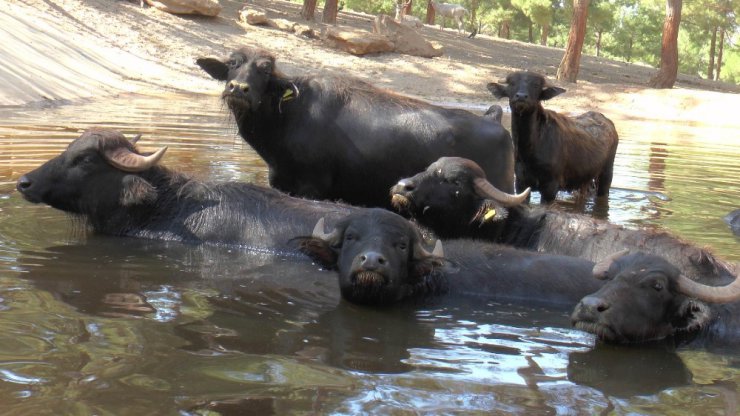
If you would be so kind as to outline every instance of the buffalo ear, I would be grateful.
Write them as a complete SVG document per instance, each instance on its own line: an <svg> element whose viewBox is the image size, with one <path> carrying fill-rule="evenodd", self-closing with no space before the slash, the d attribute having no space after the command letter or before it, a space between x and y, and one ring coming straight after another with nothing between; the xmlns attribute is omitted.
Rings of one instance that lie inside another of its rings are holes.
<svg viewBox="0 0 740 416"><path fill-rule="evenodd" d="M701 329L708 324L711 319L711 309L704 303L695 299L683 298L683 300L677 309L675 315L672 325L676 330L689 332Z"/></svg>
<svg viewBox="0 0 740 416"><path fill-rule="evenodd" d="M305 254L324 268L329 269L336 269L338 258L338 253L335 249L331 247L330 243L322 239L314 237L299 237L291 240L296 243L299 251Z"/></svg>
<svg viewBox="0 0 740 416"><path fill-rule="evenodd" d="M548 100L557 96L567 91L563 88L558 87L554 86L548 86L544 88L543 88L540 95L540 99L543 100Z"/></svg>
<svg viewBox="0 0 740 416"><path fill-rule="evenodd" d="M229 68L225 63L218 59L214 58L198 58L195 63L199 66L213 78L222 81L226 81L228 77Z"/></svg>
<svg viewBox="0 0 740 416"><path fill-rule="evenodd" d="M487 89L493 94L495 98L500 99L504 97L508 97L508 94L506 86L504 85L499 84L499 83L492 82L487 84Z"/></svg>
<svg viewBox="0 0 740 416"><path fill-rule="evenodd" d="M153 201L157 195L156 188L143 178L135 175L126 175L123 179L120 200L121 205L128 206L142 204Z"/></svg>

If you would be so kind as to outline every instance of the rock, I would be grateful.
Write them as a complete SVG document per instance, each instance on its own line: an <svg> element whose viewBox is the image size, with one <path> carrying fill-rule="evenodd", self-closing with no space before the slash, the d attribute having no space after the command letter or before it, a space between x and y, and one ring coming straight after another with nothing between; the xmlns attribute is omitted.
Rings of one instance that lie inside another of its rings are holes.
<svg viewBox="0 0 740 416"><path fill-rule="evenodd" d="M270 26L283 31L290 32L294 32L294 28L296 23L289 20L280 18L276 18L271 20Z"/></svg>
<svg viewBox="0 0 740 416"><path fill-rule="evenodd" d="M375 53L389 52L394 50L394 44L385 36L361 30L347 28L329 27L322 35L323 42L329 46L358 56Z"/></svg>
<svg viewBox="0 0 740 416"><path fill-rule="evenodd" d="M314 29L306 25L295 23L293 27L293 30L296 35L301 36L312 39L316 39L320 37L319 36Z"/></svg>
<svg viewBox="0 0 740 416"><path fill-rule="evenodd" d="M149 5L163 11L175 14L199 14L207 16L217 16L222 9L222 7L217 0L145 0Z"/></svg>
<svg viewBox="0 0 740 416"><path fill-rule="evenodd" d="M395 47L395 52L405 54L424 57L437 57L442 55L444 51L442 47L433 44L425 39L413 28L398 22L389 16L381 14L375 18L373 29L376 34L384 35L394 43Z"/></svg>
<svg viewBox="0 0 740 416"><path fill-rule="evenodd" d="M241 22L245 22L250 25L260 25L271 26L271 21L264 12L252 9L242 9L239 13L239 19Z"/></svg>

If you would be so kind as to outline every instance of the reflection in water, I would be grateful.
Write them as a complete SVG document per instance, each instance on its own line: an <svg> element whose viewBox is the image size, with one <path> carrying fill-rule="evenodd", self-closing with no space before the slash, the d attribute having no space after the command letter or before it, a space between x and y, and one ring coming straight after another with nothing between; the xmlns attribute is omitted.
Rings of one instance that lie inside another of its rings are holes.
<svg viewBox="0 0 740 416"><path fill-rule="evenodd" d="M666 160L669 156L666 143L655 142L650 145L650 152L648 170L649 175L648 186L648 190L662 192L666 190L664 186L665 180Z"/></svg>
<svg viewBox="0 0 740 416"><path fill-rule="evenodd" d="M529 414L670 413L679 408L688 413L736 414L740 376L737 351L668 350L658 347L620 348L594 344L592 336L570 328L568 315L474 298L445 298L374 310L340 301L336 277L297 257L278 257L227 246L183 244L88 235L83 226L55 210L26 203L14 190L16 178L62 151L85 127L99 125L144 135L143 147L170 146L165 162L209 180L267 181L264 165L236 134L215 96L134 97L122 95L114 101L44 109L0 108L0 400L5 411L23 414L278 414ZM740 148L733 127L658 124L637 120L615 120L621 135L611 199L582 205L566 194L557 205L628 225L667 227L699 245L712 245L724 257L740 261L737 242L721 218L737 208Z"/></svg>

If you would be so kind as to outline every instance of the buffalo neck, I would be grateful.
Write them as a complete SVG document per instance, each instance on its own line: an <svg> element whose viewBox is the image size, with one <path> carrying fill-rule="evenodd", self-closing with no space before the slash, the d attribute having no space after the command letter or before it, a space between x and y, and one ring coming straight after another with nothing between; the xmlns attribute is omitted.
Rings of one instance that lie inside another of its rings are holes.
<svg viewBox="0 0 740 416"><path fill-rule="evenodd" d="M234 108L231 109L236 121L241 136L266 162L270 166L274 165L275 161L291 151L283 142L286 135L292 125L300 121L304 115L295 110L297 104L311 94L308 80L300 78L274 78L268 85L258 108L253 111L241 112Z"/></svg>
<svg viewBox="0 0 740 416"><path fill-rule="evenodd" d="M512 118L511 122L512 136L515 146L516 159L520 159L525 152L523 153L524 150L528 150L531 146L531 140L539 134L539 127L544 116L544 110L538 102L537 105L531 112L512 111Z"/></svg>

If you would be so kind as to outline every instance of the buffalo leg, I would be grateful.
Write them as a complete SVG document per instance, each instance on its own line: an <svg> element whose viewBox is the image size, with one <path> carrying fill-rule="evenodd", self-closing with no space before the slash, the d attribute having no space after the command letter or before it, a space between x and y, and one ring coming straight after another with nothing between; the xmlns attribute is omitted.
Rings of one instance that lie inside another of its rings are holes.
<svg viewBox="0 0 740 416"><path fill-rule="evenodd" d="M550 203L554 201L558 192L558 183L555 181L551 181L540 187L541 201L543 203Z"/></svg>
<svg viewBox="0 0 740 416"><path fill-rule="evenodd" d="M613 176L613 164L610 164L600 175L597 180L597 197L608 196Z"/></svg>

